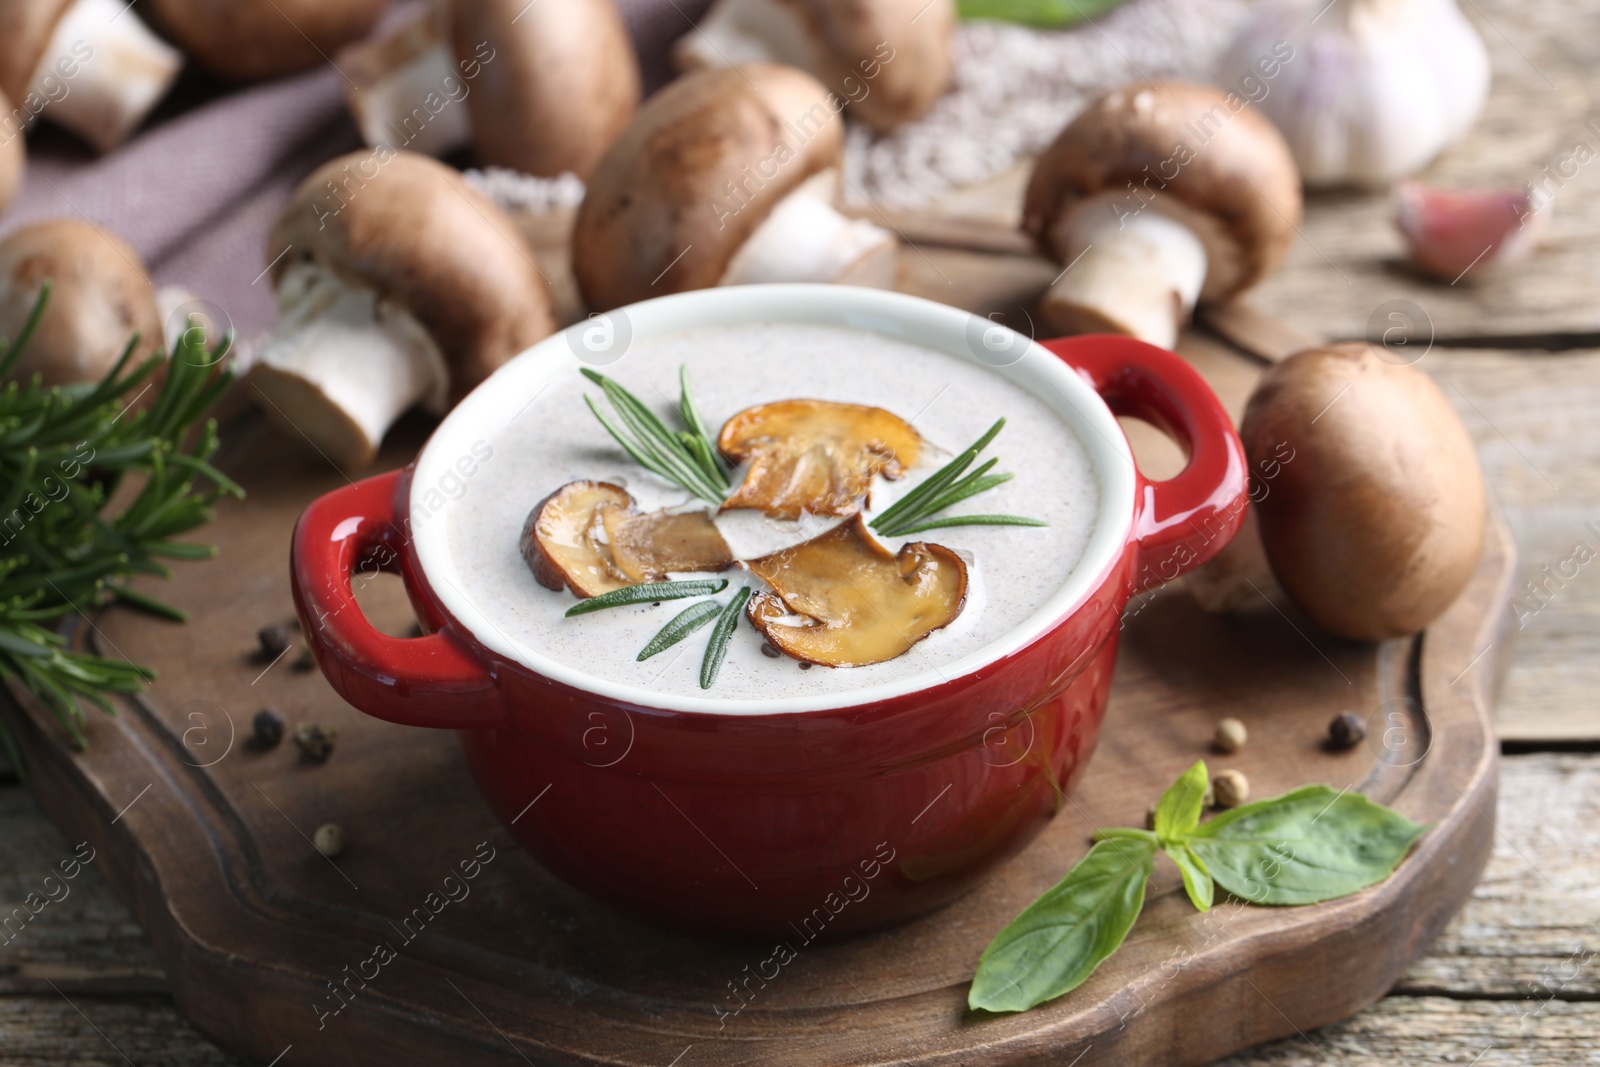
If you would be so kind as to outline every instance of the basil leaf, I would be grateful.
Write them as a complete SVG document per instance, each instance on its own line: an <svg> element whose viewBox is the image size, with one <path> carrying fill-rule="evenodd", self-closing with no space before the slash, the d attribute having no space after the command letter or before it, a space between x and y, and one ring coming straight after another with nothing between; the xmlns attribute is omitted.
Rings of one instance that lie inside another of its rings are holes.
<svg viewBox="0 0 1600 1067"><path fill-rule="evenodd" d="M1150 841L1121 837L1100 842L1055 886L1042 895L998 934L983 953L969 992L968 1007L996 1012L1022 1011L1066 993L1084 982L1100 963L1120 946L1141 910L1156 846Z"/></svg>
<svg viewBox="0 0 1600 1067"><path fill-rule="evenodd" d="M1282 905L1310 904L1345 896L1381 881L1392 872L1426 828L1360 794L1336 791L1325 785L1312 785L1228 811L1193 831L1185 840L1219 885L1234 895L1255 904Z"/></svg>
<svg viewBox="0 0 1600 1067"><path fill-rule="evenodd" d="M1210 911L1214 898L1214 881L1206 867L1186 844L1175 843L1164 847L1165 852L1179 868L1186 893L1195 907L1202 912Z"/></svg>
<svg viewBox="0 0 1600 1067"><path fill-rule="evenodd" d="M1179 841L1198 826L1204 803L1204 797L1209 780L1205 762L1201 760L1192 765L1162 796L1155 810L1153 825L1154 831L1164 844Z"/></svg>

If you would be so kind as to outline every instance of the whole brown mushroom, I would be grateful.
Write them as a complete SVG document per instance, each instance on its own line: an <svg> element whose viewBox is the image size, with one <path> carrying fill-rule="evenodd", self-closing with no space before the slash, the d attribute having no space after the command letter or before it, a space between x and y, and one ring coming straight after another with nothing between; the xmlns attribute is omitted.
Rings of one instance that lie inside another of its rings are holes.
<svg viewBox="0 0 1600 1067"><path fill-rule="evenodd" d="M20 125L7 122L0 124L0 212L4 211L19 190L26 168L26 152L24 131ZM11 104L4 91L0 89L0 107L6 115L14 114Z"/></svg>
<svg viewBox="0 0 1600 1067"><path fill-rule="evenodd" d="M182 66L180 53L154 34L124 0L13 0L0 6L0 89L16 106L6 108L5 136L12 137L42 112L101 152L110 151L126 140L167 92Z"/></svg>
<svg viewBox="0 0 1600 1067"><path fill-rule="evenodd" d="M1293 449L1257 510L1262 544L1275 575L1292 600L1323 628L1350 639L1379 640L1421 631L1451 604L1473 574L1482 549L1487 514L1484 484L1471 439L1441 390L1426 374L1411 366L1388 363L1370 344L1347 343L1306 350L1269 369L1247 405L1240 434L1252 466L1283 456L1281 444Z"/></svg>
<svg viewBox="0 0 1600 1067"><path fill-rule="evenodd" d="M1085 107L1037 161L1026 194L1023 225L1043 252L1066 268L1040 302L1051 329L1070 333L1117 331L1169 349L1198 301L1222 301L1256 284L1282 260L1294 238L1302 209L1299 177L1286 143L1271 123L1239 99L1207 86L1158 81L1113 90Z"/></svg>
<svg viewBox="0 0 1600 1067"><path fill-rule="evenodd" d="M795 66L815 76L828 90L849 102L851 114L881 133L923 115L949 84L951 72L951 40L956 19L954 0L718 0L694 31L680 37L674 48L674 60L682 71L755 63L779 63Z"/></svg>
<svg viewBox="0 0 1600 1067"><path fill-rule="evenodd" d="M33 336L10 375L22 379L37 373L46 386L99 381L115 365L134 333L139 334L138 360L163 348L162 328L155 293L136 252L117 236L75 218L36 223L13 233L0 244L0 336L15 338L24 326L47 280L52 293Z"/></svg>
<svg viewBox="0 0 1600 1067"><path fill-rule="evenodd" d="M714 286L762 282L836 282L888 288L895 279L898 243L892 234L865 221L846 217L834 208L843 129L835 99L812 76L789 66L755 65L702 71L683 76L650 99L603 158L591 178L576 221L572 244L574 272L588 306L599 311L655 296Z"/></svg>
<svg viewBox="0 0 1600 1067"><path fill-rule="evenodd" d="M148 0L161 28L199 65L220 78L238 83L271 79L326 63L339 48L370 33L385 9L389 0Z"/></svg>
<svg viewBox="0 0 1600 1067"><path fill-rule="evenodd" d="M640 96L640 74L631 43L613 0L572 0L530 4L525 0L450 0L432 5L390 35L349 47L338 60L355 85L347 96L366 142L442 156L471 144L480 163L550 178L569 172L585 178L634 113Z"/></svg>
<svg viewBox="0 0 1600 1067"><path fill-rule="evenodd" d="M441 414L507 360L555 330L549 292L534 256L512 221L452 169L423 155L379 149L333 159L305 179L273 228L267 251L280 312L279 324L248 375L267 412L342 466L358 467L371 461L385 432L404 411L420 403Z"/></svg>

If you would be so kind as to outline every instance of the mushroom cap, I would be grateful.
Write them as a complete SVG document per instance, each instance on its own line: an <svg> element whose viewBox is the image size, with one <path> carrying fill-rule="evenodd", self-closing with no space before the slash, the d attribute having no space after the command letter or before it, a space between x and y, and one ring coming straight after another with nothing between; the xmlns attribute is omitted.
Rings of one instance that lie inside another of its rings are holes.
<svg viewBox="0 0 1600 1067"><path fill-rule="evenodd" d="M26 154L25 139L18 129L6 137L0 137L0 212L4 211L19 189L26 167ZM0 113L12 115L12 104L7 94L0 90Z"/></svg>
<svg viewBox="0 0 1600 1067"><path fill-rule="evenodd" d="M381 148L338 157L313 172L299 187L270 234L267 257L279 255L287 245L295 254L280 257L272 271L275 283L293 262L316 262L353 284L366 286L409 311L434 339L450 368L450 399L456 402L502 364L555 329L549 290L532 251L511 219L449 167L423 155Z"/></svg>
<svg viewBox="0 0 1600 1067"><path fill-rule="evenodd" d="M134 332L140 335L140 356L164 347L162 325L154 290L135 251L115 235L79 219L59 219L28 225L0 242L0 335L14 339L23 328L45 281L51 281L52 292L35 334L12 371L12 377L25 378L38 372L46 386L100 380L113 367Z"/></svg>
<svg viewBox="0 0 1600 1067"><path fill-rule="evenodd" d="M1102 95L1072 120L1037 162L1025 196L1023 225L1044 253L1063 263L1074 254L1059 246L1058 224L1068 212L1098 204L1108 211L1137 213L1154 192L1149 209L1163 211L1192 226L1207 251L1208 268L1200 299L1219 300L1251 287L1281 262L1293 240L1303 210L1299 176L1283 137L1260 112L1216 88L1179 82L1153 82L1127 86Z"/></svg>
<svg viewBox="0 0 1600 1067"><path fill-rule="evenodd" d="M474 149L480 163L552 178L569 171L585 179L631 118L640 99L640 71L627 31L613 0L566 0L528 5L527 0L455 0L450 6L450 40L459 60L480 59L479 72L465 101L471 121ZM485 41L494 46L493 60L482 61L475 53Z"/></svg>
<svg viewBox="0 0 1600 1067"><path fill-rule="evenodd" d="M881 133L922 115L948 87L952 68L950 51L956 11L952 0L803 0L797 5L818 46L819 76L829 89L851 101L851 114Z"/></svg>
<svg viewBox="0 0 1600 1067"><path fill-rule="evenodd" d="M384 11L389 0L149 0L161 29L189 56L214 75L230 81L246 82L273 78L316 66L344 45L368 34Z"/></svg>
<svg viewBox="0 0 1600 1067"><path fill-rule="evenodd" d="M13 101L20 102L25 98L45 49L59 20L75 0L30 0L0 5L0 90Z"/></svg>
<svg viewBox="0 0 1600 1067"><path fill-rule="evenodd" d="M602 311L653 296L716 286L733 255L780 201L811 176L838 163L844 126L821 83L791 66L756 64L686 74L647 101L602 159L592 176L575 224L572 266L588 306Z"/></svg>
<svg viewBox="0 0 1600 1067"><path fill-rule="evenodd" d="M1425 372L1385 361L1368 345L1360 342L1331 345L1299 353L1269 369L1249 401L1239 431L1253 471L1276 470L1257 504L1261 540L1274 574L1296 604L1328 631L1360 641L1417 633L1445 610L1467 584L1480 558L1486 523L1486 493L1472 441L1446 396Z"/></svg>

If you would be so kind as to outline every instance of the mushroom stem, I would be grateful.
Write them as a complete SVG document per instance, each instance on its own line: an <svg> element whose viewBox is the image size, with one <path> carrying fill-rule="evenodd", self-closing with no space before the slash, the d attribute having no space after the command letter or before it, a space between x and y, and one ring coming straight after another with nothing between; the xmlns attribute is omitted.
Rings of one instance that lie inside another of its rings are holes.
<svg viewBox="0 0 1600 1067"><path fill-rule="evenodd" d="M1174 346L1179 327L1188 320L1206 277L1207 258L1204 246L1191 228L1153 209L1117 218L1109 212L1082 209L1064 216L1056 246L1064 251L1067 268L1041 299L1041 310L1051 328L1068 333L1117 332L1166 348Z"/></svg>
<svg viewBox="0 0 1600 1067"><path fill-rule="evenodd" d="M53 121L75 133L100 152L108 152L122 144L141 123L169 89L183 64L182 54L155 35L122 0L76 0L60 18L34 72L29 92L48 102L47 111Z"/></svg>
<svg viewBox="0 0 1600 1067"><path fill-rule="evenodd" d="M298 264L287 271L279 287L280 322L249 373L253 386L266 400L266 413L301 434L341 466L356 467L371 462L387 429L403 412L422 401L442 406L447 374L441 352L413 315L380 299L373 289L345 282L324 267Z"/></svg>
<svg viewBox="0 0 1600 1067"><path fill-rule="evenodd" d="M352 47L345 53L357 87L349 91L349 104L366 144L373 146L384 144L441 158L472 143L471 120L465 104L466 84L457 71L454 57L431 6L388 36Z"/></svg>
<svg viewBox="0 0 1600 1067"><path fill-rule="evenodd" d="M844 284L889 289L895 283L898 243L893 234L869 222L844 216L830 204L830 194L838 179L835 171L824 171L812 177L779 202L732 257L719 285L732 285L777 282L815 282Z"/></svg>
<svg viewBox="0 0 1600 1067"><path fill-rule="evenodd" d="M693 67L717 67L755 63L780 63L816 73L810 30L794 5L775 0L718 0L699 24L698 32L683 35L677 46L680 64Z"/></svg>

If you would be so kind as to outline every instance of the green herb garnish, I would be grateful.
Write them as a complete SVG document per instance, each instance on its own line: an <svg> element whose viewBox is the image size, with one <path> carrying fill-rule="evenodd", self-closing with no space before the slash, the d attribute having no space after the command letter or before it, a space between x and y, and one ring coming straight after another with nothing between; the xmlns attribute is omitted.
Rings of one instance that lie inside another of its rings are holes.
<svg viewBox="0 0 1600 1067"><path fill-rule="evenodd" d="M731 487L728 475L689 391L686 368L680 368L679 414L687 428L681 431L671 431L653 411L616 381L587 367L580 372L602 389L617 419L605 415L588 395L584 399L593 414L630 457L650 471L713 504L721 504Z"/></svg>
<svg viewBox="0 0 1600 1067"><path fill-rule="evenodd" d="M673 646L718 617L722 608L715 600L705 600L692 605L677 615L658 631L638 654L637 661L643 661Z"/></svg>
<svg viewBox="0 0 1600 1067"><path fill-rule="evenodd" d="M114 714L109 695L139 692L155 673L140 665L72 650L58 623L76 613L86 614L114 600L170 620L186 620L182 609L125 585L137 575L171 576L161 559L194 559L214 556L214 548L175 539L212 520L212 503L223 494L243 496L242 490L208 463L218 445L215 422L202 418L233 378L221 365L232 337L208 349L198 328L182 332L168 361L158 351L132 366L139 338L131 339L113 368L100 382L44 386L37 377L0 386L0 678L15 679L49 707L81 747L84 702ZM0 349L0 379L11 373L40 320L50 293L45 285L20 336ZM138 492L117 511L107 507L129 475L139 480ZM11 737L0 725L0 741L20 767ZM146 388L154 400L142 411L130 406ZM164 363L167 377L158 388L146 383Z"/></svg>
<svg viewBox="0 0 1600 1067"><path fill-rule="evenodd" d="M963 20L983 20L1006 21L1043 28L1065 28L1088 21L1108 13L1121 4L1124 0L958 0L958 15Z"/></svg>
<svg viewBox="0 0 1600 1067"><path fill-rule="evenodd" d="M1189 900L1202 911L1210 909L1216 885L1249 904L1306 905L1346 896L1383 880L1392 872L1426 828L1357 793L1314 784L1233 809L1204 824L1199 823L1208 776L1203 760L1190 768L1162 797L1154 814L1154 831L1122 827L1100 831L1090 852L1066 876L1005 927L984 952L969 991L969 1007L998 1012L1023 1011L1075 989L1120 946L1140 912L1157 850L1178 864Z"/></svg>
<svg viewBox="0 0 1600 1067"><path fill-rule="evenodd" d="M999 460L990 459L967 475L967 469L1000 432L1006 420L1001 418L973 444L868 523L874 531L885 537L902 536L931 529L970 525L1045 526L1043 521L1020 516L991 514L932 518L955 504L1011 480L1010 473L989 474Z"/></svg>
<svg viewBox="0 0 1600 1067"><path fill-rule="evenodd" d="M711 634L701 667L700 684L701 689L709 689L714 682L726 655L727 649L738 622L740 614L752 594L751 588L747 586L738 591L722 611Z"/></svg>
<svg viewBox="0 0 1600 1067"><path fill-rule="evenodd" d="M616 607L716 594L724 590L728 583L726 579L698 579L694 580L629 585L581 601L567 610L565 616L570 617Z"/></svg>

